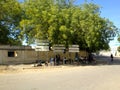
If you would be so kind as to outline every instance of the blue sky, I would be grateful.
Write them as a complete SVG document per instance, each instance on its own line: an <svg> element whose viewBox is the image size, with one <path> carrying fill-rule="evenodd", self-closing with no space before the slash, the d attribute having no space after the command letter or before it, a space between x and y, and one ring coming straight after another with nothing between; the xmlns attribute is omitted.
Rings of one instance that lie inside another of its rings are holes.
<svg viewBox="0 0 120 90"><path fill-rule="evenodd" d="M120 0L87 0L88 2L92 2L91 1L95 3L96 4L98 4L101 8L101 17L103 17L107 18L114 23L114 25L118 28L120 28L120 9L119 11L120 7ZM111 41L109 45L111 46L109 47L119 46L120 44L117 40L117 37L114 37L116 38L112 41ZM84 3L85 0L76 0L76 3L79 4Z"/></svg>
<svg viewBox="0 0 120 90"><path fill-rule="evenodd" d="M87 0L88 2L92 2L91 1L95 3L96 4L98 4L101 8L101 17L103 17L107 18L114 23L114 25L118 28L120 28L120 21L119 23L120 19L120 9L119 11L120 7L120 0ZM114 39L114 40L110 42L110 46L116 46L120 45L117 40L117 38ZM76 0L77 5L78 4L80 4L84 3L85 0ZM24 0L20 0L18 1L22 1Z"/></svg>

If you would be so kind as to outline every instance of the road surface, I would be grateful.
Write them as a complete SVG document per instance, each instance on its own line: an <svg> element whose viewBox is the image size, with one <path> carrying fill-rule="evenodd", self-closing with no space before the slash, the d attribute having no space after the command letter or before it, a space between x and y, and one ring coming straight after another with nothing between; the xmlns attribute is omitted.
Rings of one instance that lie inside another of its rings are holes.
<svg viewBox="0 0 120 90"><path fill-rule="evenodd" d="M52 70L50 69L43 70L39 70L33 71L35 70L30 70L27 72L16 73L12 73L0 74L0 90L120 90L120 66L118 65L99 65L97 66L82 66L66 68L61 68Z"/></svg>

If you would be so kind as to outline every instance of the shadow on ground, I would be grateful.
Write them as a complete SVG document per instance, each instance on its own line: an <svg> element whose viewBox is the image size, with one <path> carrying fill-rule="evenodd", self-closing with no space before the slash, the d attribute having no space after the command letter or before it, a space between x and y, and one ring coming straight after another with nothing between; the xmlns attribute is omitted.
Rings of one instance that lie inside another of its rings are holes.
<svg viewBox="0 0 120 90"><path fill-rule="evenodd" d="M110 56L95 56L96 61L97 61L96 65L120 65L120 57L114 57L113 59L113 63L111 60Z"/></svg>

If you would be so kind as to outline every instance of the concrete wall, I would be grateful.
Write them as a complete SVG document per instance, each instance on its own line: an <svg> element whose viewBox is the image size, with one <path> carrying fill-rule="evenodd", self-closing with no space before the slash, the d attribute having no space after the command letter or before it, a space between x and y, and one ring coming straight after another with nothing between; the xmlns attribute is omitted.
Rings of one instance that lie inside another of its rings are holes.
<svg viewBox="0 0 120 90"><path fill-rule="evenodd" d="M55 52L51 51L45 52L46 51L39 52L41 51L36 51L30 47L28 46L0 46L0 64L13 64L28 63L32 63L37 61L35 60L49 60L51 56L52 57L55 57L55 55L59 54L62 60L64 58L62 57L70 58L74 60L75 56L75 53L71 53L67 52L66 53L60 52ZM8 54L9 51L12 51L16 53L16 56L14 57L9 57ZM85 56L88 54L84 51L80 51L79 54L79 56Z"/></svg>
<svg viewBox="0 0 120 90"><path fill-rule="evenodd" d="M13 57L8 57L8 50L0 50L0 64L11 64L24 63L30 63L35 62L36 58L37 60L36 53L36 52L32 50L12 50L15 51L17 54L17 56Z"/></svg>
<svg viewBox="0 0 120 90"><path fill-rule="evenodd" d="M33 49L29 46L13 46L7 45L4 45L0 46L0 64L11 64L26 63L30 63L35 62L36 58L36 53L34 49ZM15 56L14 57L10 57L8 54L8 52L15 52Z"/></svg>

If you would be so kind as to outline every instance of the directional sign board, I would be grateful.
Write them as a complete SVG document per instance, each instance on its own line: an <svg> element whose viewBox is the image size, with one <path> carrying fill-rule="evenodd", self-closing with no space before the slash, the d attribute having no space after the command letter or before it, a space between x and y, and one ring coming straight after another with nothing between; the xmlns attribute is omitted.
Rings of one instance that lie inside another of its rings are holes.
<svg viewBox="0 0 120 90"><path fill-rule="evenodd" d="M48 40L36 40L36 45L38 46L35 47L35 51L49 51L49 44Z"/></svg>
<svg viewBox="0 0 120 90"><path fill-rule="evenodd" d="M35 49L35 51L49 51L49 46L36 46Z"/></svg>
<svg viewBox="0 0 120 90"><path fill-rule="evenodd" d="M79 52L79 45L70 45L69 48L69 52Z"/></svg>
<svg viewBox="0 0 120 90"><path fill-rule="evenodd" d="M65 48L65 46L63 45L54 45L53 48L54 52L64 52Z"/></svg>
<svg viewBox="0 0 120 90"><path fill-rule="evenodd" d="M37 46L49 46L49 43L37 43Z"/></svg>

